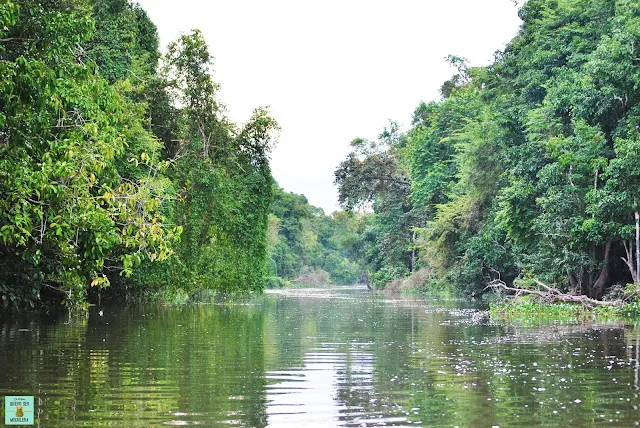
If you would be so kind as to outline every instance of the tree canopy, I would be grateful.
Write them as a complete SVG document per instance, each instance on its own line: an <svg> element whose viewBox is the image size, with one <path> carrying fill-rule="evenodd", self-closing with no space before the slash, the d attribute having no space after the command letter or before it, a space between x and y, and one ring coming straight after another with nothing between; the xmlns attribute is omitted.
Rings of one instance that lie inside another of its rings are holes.
<svg viewBox="0 0 640 428"><path fill-rule="evenodd" d="M640 7L637 2L625 0L529 0L520 8L521 30L489 67L470 68L462 57L449 56L447 60L458 72L441 87L442 100L417 106L410 129L399 138L403 143L364 153L360 142L336 171L341 203L349 209L356 202L373 201L374 222L381 225L391 199L412 201L404 216L393 218L394 236L417 232L417 240L397 240L393 247L398 251L419 250L419 265L429 269L435 277L465 292L479 292L488 281L498 278L510 282L537 278L572 292L600 299L608 286L638 281L637 226L639 184L637 178L639 86ZM396 266L391 259L368 265L373 274ZM385 231L380 228L372 242L384 242ZM407 177L408 186L392 186L400 176ZM414 269L392 270L397 277Z"/></svg>
<svg viewBox="0 0 640 428"><path fill-rule="evenodd" d="M273 186L268 158L278 127L265 109L257 109L251 119L240 128L227 119L217 95L210 68L212 59L200 32L194 30L170 45L165 56L160 55L156 27L138 5L122 0L8 1L0 5L0 293L5 306L63 301L71 305L81 304L111 284L110 293L121 297L135 291L146 292L178 288L190 294L202 288L224 291L261 290L264 286L267 224Z"/></svg>

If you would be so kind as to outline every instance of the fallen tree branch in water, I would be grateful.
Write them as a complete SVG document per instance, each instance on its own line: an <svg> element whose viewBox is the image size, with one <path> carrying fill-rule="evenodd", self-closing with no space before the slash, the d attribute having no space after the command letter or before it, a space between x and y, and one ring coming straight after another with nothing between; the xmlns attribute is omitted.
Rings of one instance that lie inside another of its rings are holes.
<svg viewBox="0 0 640 428"><path fill-rule="evenodd" d="M539 281L534 279L534 282L546 291L516 287L510 287L500 280L495 280L490 282L485 289L499 290L503 290L515 293L515 297L524 294L532 294L541 297L545 302L550 303L562 302L578 303L588 307L607 306L621 307L626 303L622 300L603 301L592 299L583 295L572 295L564 293Z"/></svg>

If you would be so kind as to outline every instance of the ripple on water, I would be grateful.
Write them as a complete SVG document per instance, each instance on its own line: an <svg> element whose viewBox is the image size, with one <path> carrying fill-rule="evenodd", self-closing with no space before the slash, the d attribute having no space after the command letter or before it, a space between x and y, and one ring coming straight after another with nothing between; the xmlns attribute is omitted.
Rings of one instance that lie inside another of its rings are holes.
<svg viewBox="0 0 640 428"><path fill-rule="evenodd" d="M255 426L589 426L603 424L632 427L639 418L640 333L630 327L611 325L568 325L519 327L473 320L479 309L471 303L426 301L415 298L390 298L357 288L272 291L253 304L239 306L153 307L107 310L103 316L81 321L10 323L0 326L0 367L10 367L0 375L0 390L32 392L38 399L40 426Z"/></svg>

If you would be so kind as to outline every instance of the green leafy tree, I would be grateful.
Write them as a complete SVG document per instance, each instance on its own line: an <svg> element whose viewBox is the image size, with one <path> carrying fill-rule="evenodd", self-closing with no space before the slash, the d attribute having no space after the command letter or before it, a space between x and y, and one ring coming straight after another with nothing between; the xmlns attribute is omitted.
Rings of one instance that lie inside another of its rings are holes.
<svg viewBox="0 0 640 428"><path fill-rule="evenodd" d="M95 66L82 47L90 41L95 29L88 3L81 1L40 2L25 1L18 3L8 1L2 5L0 55L0 195L0 251L3 267L0 282L4 303L35 304L40 300L43 288L61 293L69 303L83 302L88 287L108 285L110 271L130 275L134 266L145 259L164 259L172 253L171 243L180 230L170 226L161 212L167 183L162 174L163 166L157 156L160 150L158 141L144 129L140 110L137 105L124 97L100 75L95 73Z"/></svg>
<svg viewBox="0 0 640 428"><path fill-rule="evenodd" d="M341 201L347 207L373 202L374 214L367 219L367 232L362 235L369 263L383 282L395 276L390 248L407 248L402 244L385 242L385 232L407 230L418 232L420 263L463 292L480 292L488 280L499 279L510 282L520 279L538 278L575 293L601 298L610 283L638 280L640 268L640 225L638 205L637 155L639 91L640 5L631 0L528 0L519 11L523 26L503 52L497 52L493 64L484 68L470 68L462 57L448 56L448 61L458 72L441 87L442 100L419 105L402 144L388 148L357 139L352 152L336 171ZM386 217L400 202L389 204L391 195L396 197L404 192L410 200L411 223L400 212ZM398 192L398 173L404 173L411 188ZM374 248L384 248L384 257L379 257Z"/></svg>
<svg viewBox="0 0 640 428"><path fill-rule="evenodd" d="M352 284L357 282L362 266L358 263L359 255L353 249L357 234L356 218L344 212L337 212L327 216L322 209L310 205L305 196L286 192L277 186L274 186L275 199L271 209L269 260L271 283L278 286L285 281L295 281L303 274L313 272L326 272L331 282L339 284Z"/></svg>
<svg viewBox="0 0 640 428"><path fill-rule="evenodd" d="M410 191L411 184L403 158L407 139L400 132L397 125L393 122L380 134L377 142L358 138L351 142L352 151L335 171L335 182L338 186L340 204L348 209L359 207L372 207L374 212L363 232L364 258L369 273L377 287L383 287L385 283L392 279L403 276L415 268L416 257L411 247L415 236L412 228L417 225L415 211L413 211ZM381 270L385 271L376 276Z"/></svg>
<svg viewBox="0 0 640 428"><path fill-rule="evenodd" d="M238 128L227 119L216 95L218 86L212 79L210 72L212 59L202 35L198 30L181 37L170 45L164 62L163 79L168 85L168 91L175 112L178 116L174 133L179 141L164 153L173 156L170 174L176 190L176 202L172 209L173 221L184 229L176 256L167 264L154 268L150 274L156 287L167 289L179 288L189 294L204 288L228 293L261 290L264 286L266 259L268 217L272 196L272 180L268 157L278 126L265 109L257 109L245 125ZM173 283L176 273L182 280L179 284Z"/></svg>

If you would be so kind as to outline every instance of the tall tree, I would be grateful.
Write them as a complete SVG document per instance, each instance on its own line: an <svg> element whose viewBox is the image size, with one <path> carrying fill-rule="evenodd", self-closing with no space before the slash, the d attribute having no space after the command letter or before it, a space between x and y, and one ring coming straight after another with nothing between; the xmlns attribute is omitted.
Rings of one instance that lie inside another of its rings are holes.
<svg viewBox="0 0 640 428"><path fill-rule="evenodd" d="M0 15L0 111L0 261L3 265L0 282L3 301L18 304L39 302L43 289L59 292L71 303L82 302L88 287L108 285L109 269L129 275L134 264L144 259L165 259L171 252L171 241L179 231L166 223L160 209L167 184L161 173L162 166L155 154L159 152L158 141L144 129L140 110L136 104L126 99L99 74L84 48L92 38L95 29L89 4L81 0L4 2Z"/></svg>
<svg viewBox="0 0 640 428"><path fill-rule="evenodd" d="M226 292L260 290L264 287L268 217L272 196L272 180L268 158L278 126L265 109L257 109L245 125L238 128L227 119L217 96L218 85L212 79L210 69L212 60L201 32L195 31L180 37L176 42L169 45L163 72L177 117L175 134L178 140L165 154L172 156L170 175L176 190L177 201L172 209L174 222L184 229L176 257L168 264L154 268L151 275L155 284L171 288L176 272L183 280L179 286L190 293L205 288Z"/></svg>

